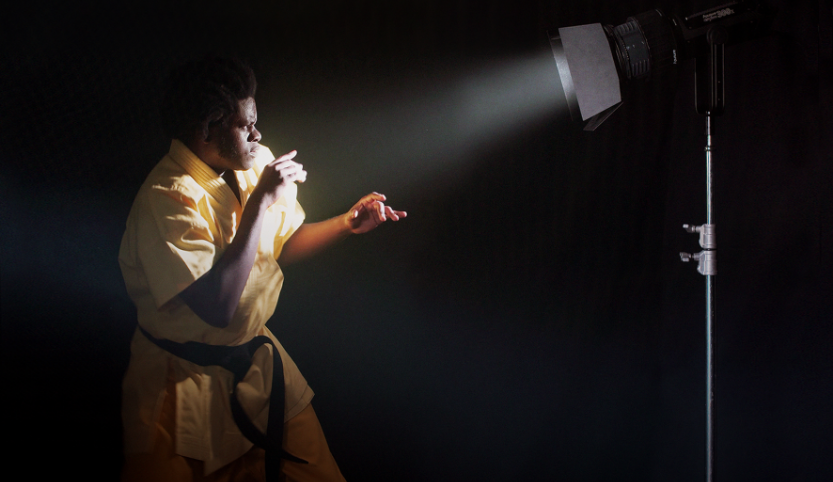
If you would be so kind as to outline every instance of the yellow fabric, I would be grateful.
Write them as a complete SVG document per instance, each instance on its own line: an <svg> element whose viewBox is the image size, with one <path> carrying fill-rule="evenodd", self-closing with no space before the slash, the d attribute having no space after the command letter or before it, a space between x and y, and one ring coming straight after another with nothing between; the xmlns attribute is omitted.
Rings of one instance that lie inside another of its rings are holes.
<svg viewBox="0 0 833 482"><path fill-rule="evenodd" d="M276 260L285 242L304 221L304 213L296 199L297 190L294 186L270 209L264 222L257 256L232 321L225 329L213 327L202 321L177 295L214 265L234 237L243 209L256 184L264 165L275 158L268 148L261 148L255 166L250 171L236 172L241 198L240 203L222 178L180 142L174 140L168 154L157 164L139 190L128 218L120 250L119 261L129 295L136 305L139 324L155 337L181 342L194 341L217 345L240 345L259 335L269 336L275 343L282 358L286 388L285 419L293 418L309 404L314 394L293 361L265 325L274 311L283 282L283 274ZM126 453L148 452L152 450L154 429L165 395L165 379L170 363L176 377L175 449L177 454L205 462L205 472L209 473L246 453L253 446L238 430L230 413L228 397L232 380L231 374L220 367L201 367L168 354L149 341L137 329L131 343L131 358L123 383L123 415ZM268 345L256 351L251 370L238 387L241 404L257 426L265 431L272 374L271 349Z"/></svg>
<svg viewBox="0 0 833 482"><path fill-rule="evenodd" d="M257 447L253 447L242 456L218 469L206 475L204 463L198 460L182 456L175 453L176 378L171 366L166 383L167 388L158 419L153 428L154 432L153 450L146 453L126 453L121 478L122 482L252 482L264 482L265 452Z"/></svg>
<svg viewBox="0 0 833 482"><path fill-rule="evenodd" d="M284 428L284 447L287 452L308 462L308 464L302 464L284 460L282 464L282 474L284 482L346 482L327 444L322 428L311 403L296 416L287 422Z"/></svg>
<svg viewBox="0 0 833 482"><path fill-rule="evenodd" d="M121 482L181 482L185 481L202 482L263 482L265 478L265 452L256 446L237 459L206 475L203 462L178 455L174 451L174 418L176 403L173 389L176 379L171 369L166 383L169 388L162 405L158 422L154 425L155 441L153 451L148 453L126 453ZM281 465L281 480L287 482L345 482L343 477L330 451L319 422L311 404L297 415L285 423L283 447L289 452L306 460L310 464L300 464L284 460Z"/></svg>

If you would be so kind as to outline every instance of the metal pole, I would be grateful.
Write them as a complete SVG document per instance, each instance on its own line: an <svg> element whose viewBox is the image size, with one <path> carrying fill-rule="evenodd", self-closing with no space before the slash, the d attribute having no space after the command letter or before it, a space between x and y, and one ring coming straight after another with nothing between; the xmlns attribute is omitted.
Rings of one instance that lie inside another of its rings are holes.
<svg viewBox="0 0 833 482"><path fill-rule="evenodd" d="M706 281L706 339L706 389L707 393L706 414L707 421L706 434L706 449L707 453L706 470L706 482L712 482L713 476L713 336L714 314L713 274L706 274ZM706 144L707 188L707 225L713 225L712 212L713 208L712 199L712 156L711 133L711 115L706 114Z"/></svg>

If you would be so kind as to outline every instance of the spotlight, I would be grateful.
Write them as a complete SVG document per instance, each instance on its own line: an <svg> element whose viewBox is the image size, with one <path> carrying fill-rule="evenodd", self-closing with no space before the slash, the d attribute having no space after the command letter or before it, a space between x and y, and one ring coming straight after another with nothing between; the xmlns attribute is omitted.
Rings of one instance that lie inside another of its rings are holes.
<svg viewBox="0 0 833 482"><path fill-rule="evenodd" d="M569 109L573 120L589 121L584 130L594 130L622 104L620 83L640 79L648 80L655 73L676 65L689 58L698 58L698 64L708 57L714 44L727 45L747 40L766 32L773 12L760 1L742 0L728 3L686 17L670 16L656 9L627 18L626 22L615 27L598 23L557 29L559 34L550 37L550 42ZM699 94L696 109L701 113L719 114L722 109L722 84L707 98ZM720 64L712 67L722 69L722 57Z"/></svg>

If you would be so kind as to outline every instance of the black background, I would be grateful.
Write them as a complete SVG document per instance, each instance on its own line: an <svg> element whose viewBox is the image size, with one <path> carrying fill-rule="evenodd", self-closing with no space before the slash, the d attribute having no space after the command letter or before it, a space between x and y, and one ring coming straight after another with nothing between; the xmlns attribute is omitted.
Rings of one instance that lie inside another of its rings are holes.
<svg viewBox="0 0 833 482"><path fill-rule="evenodd" d="M369 190L385 192L393 206L410 212L407 220L346 241L316 259L285 269L286 285L270 325L316 391L315 405L334 454L348 480L430 480L703 481L705 466L705 279L677 255L700 247L680 225L705 223L705 119L694 111L693 61L650 81L626 87L626 104L594 133L583 132L564 110L546 31L586 23L617 24L654 6L683 16L716 4L698 1L408 1L366 1L128 4L69 2L58 6L30 3L23 14L8 16L2 65L2 331L4 367L6 466L23 467L34 481L77 475L87 480L117 480L121 462L120 384L136 319L115 260L132 197L148 171L169 148L155 117L160 82L172 65L214 51L248 59L258 75L259 128L275 154L297 148L310 176L299 197L310 222L339 214ZM831 2L779 2L771 36L726 48L726 113L714 121L714 204L720 259L716 279L715 480L831 480L831 228ZM520 58L546 74L515 103L500 98ZM554 105L544 116L525 117L524 95ZM483 128L476 113L496 111L499 123ZM460 95L472 84L488 95Z"/></svg>

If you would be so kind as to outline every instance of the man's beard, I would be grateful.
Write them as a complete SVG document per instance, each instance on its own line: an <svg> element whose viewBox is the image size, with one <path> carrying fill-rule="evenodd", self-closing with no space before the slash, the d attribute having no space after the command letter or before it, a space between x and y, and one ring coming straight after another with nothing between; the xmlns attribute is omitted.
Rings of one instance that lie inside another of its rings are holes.
<svg viewBox="0 0 833 482"><path fill-rule="evenodd" d="M227 160L232 161L234 165L241 166L245 166L248 155L242 152L236 144L231 136L222 133L219 137L219 141L218 150L221 157Z"/></svg>

